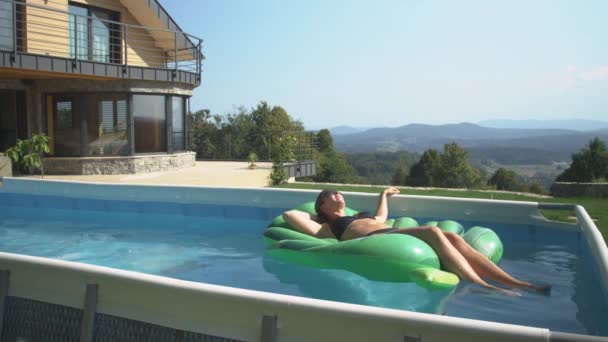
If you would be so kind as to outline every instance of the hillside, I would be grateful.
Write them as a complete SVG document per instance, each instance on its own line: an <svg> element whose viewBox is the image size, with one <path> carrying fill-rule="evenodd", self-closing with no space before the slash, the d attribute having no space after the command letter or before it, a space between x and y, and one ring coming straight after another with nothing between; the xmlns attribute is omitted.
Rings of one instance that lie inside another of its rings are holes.
<svg viewBox="0 0 608 342"><path fill-rule="evenodd" d="M579 150L591 139L596 136L608 142L608 129L584 132L572 130L558 129L508 129L484 127L469 123L437 125L412 124L395 128L374 128L358 133L334 136L334 143L338 151L348 153L373 152L392 152L399 151L422 152L427 149L432 148L441 149L444 143L455 142L467 149L472 156L487 158L492 154L504 164L525 162L548 163L555 161L569 161L571 154ZM520 161L512 160L514 157Z"/></svg>
<svg viewBox="0 0 608 342"><path fill-rule="evenodd" d="M576 120L573 119L569 120L486 120L478 122L479 126L498 128L509 128L532 129L546 128L563 129L583 131L591 131L603 128L608 128L608 121L590 120Z"/></svg>

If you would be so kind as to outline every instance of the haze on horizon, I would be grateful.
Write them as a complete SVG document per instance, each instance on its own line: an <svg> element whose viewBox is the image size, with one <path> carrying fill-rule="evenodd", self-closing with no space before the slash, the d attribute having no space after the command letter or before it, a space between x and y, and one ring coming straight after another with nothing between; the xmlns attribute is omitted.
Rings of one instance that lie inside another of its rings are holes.
<svg viewBox="0 0 608 342"><path fill-rule="evenodd" d="M608 2L601 0L577 1L551 0L527 1L415 1L389 0L377 2L348 0L292 2L275 0L237 1L160 0L184 31L204 38L203 82L192 97L192 111L207 108L214 114L234 113L240 105L251 107L263 100L272 105L280 105L309 129L345 125L360 127L400 126L410 123L440 124L500 119L534 119L541 120L574 119L606 120L608 116L608 46L605 42L605 19L608 15Z"/></svg>

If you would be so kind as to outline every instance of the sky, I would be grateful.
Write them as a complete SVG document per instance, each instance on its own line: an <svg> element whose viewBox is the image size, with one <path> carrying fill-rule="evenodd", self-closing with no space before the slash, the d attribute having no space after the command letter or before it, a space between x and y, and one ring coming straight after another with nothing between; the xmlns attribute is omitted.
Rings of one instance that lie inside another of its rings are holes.
<svg viewBox="0 0 608 342"><path fill-rule="evenodd" d="M210 109L213 114L234 114L241 105L250 108L262 101L281 106L295 119L302 121L308 130L345 125L360 127L400 126L411 123L437 124L480 121L490 119L581 119L608 120L608 45L607 35L608 1L512 0L497 1L475 0L443 1L377 0L159 0L184 31L202 38L204 55L202 81L191 100L191 110Z"/></svg>

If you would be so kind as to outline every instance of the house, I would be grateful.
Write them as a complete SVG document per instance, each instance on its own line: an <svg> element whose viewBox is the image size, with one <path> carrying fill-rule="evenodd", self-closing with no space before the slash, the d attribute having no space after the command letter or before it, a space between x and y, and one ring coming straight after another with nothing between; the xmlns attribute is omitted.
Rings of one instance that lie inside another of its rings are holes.
<svg viewBox="0 0 608 342"><path fill-rule="evenodd" d="M0 151L4 151L18 140L42 131L49 137L50 152L44 161L46 173L81 174L119 174L167 170L194 164L195 154L186 150L186 114L193 91L201 82L202 40L183 31L156 0L0 0Z"/></svg>

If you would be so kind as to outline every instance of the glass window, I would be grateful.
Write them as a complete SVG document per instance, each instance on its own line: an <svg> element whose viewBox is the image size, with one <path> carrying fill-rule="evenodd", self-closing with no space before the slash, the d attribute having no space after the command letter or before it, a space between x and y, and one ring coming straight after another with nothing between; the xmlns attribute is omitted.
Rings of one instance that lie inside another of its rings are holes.
<svg viewBox="0 0 608 342"><path fill-rule="evenodd" d="M69 29L70 51L70 58L74 58L76 49L78 53L78 59L89 60L88 31L88 11L86 8L69 4Z"/></svg>
<svg viewBox="0 0 608 342"><path fill-rule="evenodd" d="M61 101L57 101L55 106L56 114L56 129L71 129L74 125L73 119L72 102L71 100L63 100Z"/></svg>
<svg viewBox="0 0 608 342"><path fill-rule="evenodd" d="M52 109L53 123L49 128L53 131L48 134L54 136L54 155L61 156L76 156L80 155L80 123L79 116L74 110L74 98L71 96L61 96L56 98L55 96Z"/></svg>
<svg viewBox="0 0 608 342"><path fill-rule="evenodd" d="M110 20L110 14L98 11L92 11L91 35L92 40L91 44L92 60L98 62L110 63L110 59L111 55L110 51L111 43L111 33L110 24L106 21L101 20Z"/></svg>
<svg viewBox="0 0 608 342"><path fill-rule="evenodd" d="M133 95L134 136L136 153L167 152L167 141L166 112L165 95Z"/></svg>
<svg viewBox="0 0 608 342"><path fill-rule="evenodd" d="M70 50L70 57L74 59L75 50L78 49L78 59L92 60L96 62L111 63L120 63L121 59L121 48L120 27L116 24L109 21L119 21L119 13L101 9L85 7L81 5L69 4L69 28Z"/></svg>
<svg viewBox="0 0 608 342"><path fill-rule="evenodd" d="M184 101L183 97L174 96L170 99L172 99L172 113L173 117L172 121L173 137L173 151L181 151L185 150L185 136L184 113Z"/></svg>
<svg viewBox="0 0 608 342"><path fill-rule="evenodd" d="M89 110L85 111L89 114L87 118L88 142L88 155L101 156L105 156L128 155L129 151L128 149L126 99L126 95L104 95L102 96L87 96L90 98L85 102Z"/></svg>
<svg viewBox="0 0 608 342"><path fill-rule="evenodd" d="M11 51L13 50L13 35L14 29L13 14L13 4L10 2L0 1L0 50Z"/></svg>

